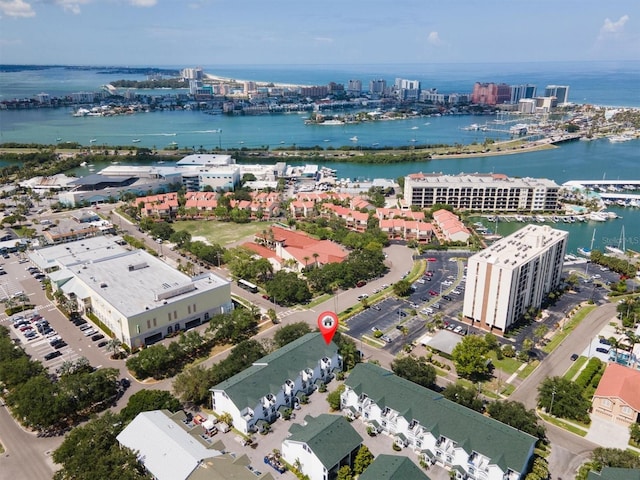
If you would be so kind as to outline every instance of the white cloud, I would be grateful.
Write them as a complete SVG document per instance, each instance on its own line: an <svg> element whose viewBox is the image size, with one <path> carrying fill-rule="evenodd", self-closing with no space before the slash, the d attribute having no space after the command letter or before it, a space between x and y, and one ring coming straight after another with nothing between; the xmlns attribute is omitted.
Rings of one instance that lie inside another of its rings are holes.
<svg viewBox="0 0 640 480"><path fill-rule="evenodd" d="M318 43L325 44L329 44L334 42L334 39L329 37L315 37L314 40Z"/></svg>
<svg viewBox="0 0 640 480"><path fill-rule="evenodd" d="M140 7L151 7L156 5L157 4L157 0L129 0L129 1L133 6Z"/></svg>
<svg viewBox="0 0 640 480"><path fill-rule="evenodd" d="M90 0L54 0L54 4L61 7L65 10L77 15L81 13L81 5L84 5L90 2Z"/></svg>
<svg viewBox="0 0 640 480"><path fill-rule="evenodd" d="M629 15L622 15L618 20L614 22L607 18L604 21L604 23L600 29L599 38L603 38L607 36L616 35L620 34L624 31L624 27L626 23L629 19Z"/></svg>
<svg viewBox="0 0 640 480"><path fill-rule="evenodd" d="M0 13L7 16L12 17L30 17L35 16L35 12L32 8L31 5L23 0L0 0Z"/></svg>
<svg viewBox="0 0 640 480"><path fill-rule="evenodd" d="M430 44L435 46L439 46L443 44L444 43L440 38L438 32L434 31L433 31L428 34L427 41Z"/></svg>

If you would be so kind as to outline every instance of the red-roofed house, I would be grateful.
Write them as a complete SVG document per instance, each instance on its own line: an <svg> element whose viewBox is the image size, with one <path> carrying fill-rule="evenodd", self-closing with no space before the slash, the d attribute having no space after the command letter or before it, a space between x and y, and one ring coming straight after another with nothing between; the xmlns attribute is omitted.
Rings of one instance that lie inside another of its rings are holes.
<svg viewBox="0 0 640 480"><path fill-rule="evenodd" d="M368 214L353 210L349 208L336 205L330 203L322 204L322 211L325 217L327 216L334 215L344 220L345 220L347 228L357 231L362 232L366 231L369 217Z"/></svg>
<svg viewBox="0 0 640 480"><path fill-rule="evenodd" d="M593 414L615 424L627 427L632 423L640 421L640 371L614 363L609 363L598 385L592 401Z"/></svg>
<svg viewBox="0 0 640 480"><path fill-rule="evenodd" d="M141 211L141 216L155 216L164 218L168 218L175 215L179 206L178 203L177 193L173 192L172 193L153 195L152 196L140 197L135 200L135 205L143 204Z"/></svg>
<svg viewBox="0 0 640 480"><path fill-rule="evenodd" d="M452 241L467 242L471 236L471 234L468 230L455 214L445 209L441 209L433 213L434 222L441 231L442 239L446 241Z"/></svg>
<svg viewBox="0 0 640 480"><path fill-rule="evenodd" d="M315 239L302 232L293 231L276 226L272 226L265 234L261 233L256 234L256 243L273 252L281 260L281 265L288 260L296 262L296 270L301 271L306 267L315 263L320 266L330 263L340 263L348 257L348 251L332 241ZM252 248L258 254L273 261L260 250Z"/></svg>

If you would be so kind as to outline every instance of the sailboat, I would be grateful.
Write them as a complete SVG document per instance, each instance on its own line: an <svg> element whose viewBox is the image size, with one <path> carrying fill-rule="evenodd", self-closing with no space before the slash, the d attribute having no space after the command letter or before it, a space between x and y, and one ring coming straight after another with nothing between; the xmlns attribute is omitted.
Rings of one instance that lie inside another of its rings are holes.
<svg viewBox="0 0 640 480"><path fill-rule="evenodd" d="M578 248L577 251L579 254L588 258L590 257L593 246L595 239L596 230L594 229L591 241L590 248L586 249L582 247Z"/></svg>
<svg viewBox="0 0 640 480"><path fill-rule="evenodd" d="M626 247L625 230L623 224L621 231L620 237L617 246L609 245L605 246L605 250L610 253L624 255L626 251Z"/></svg>

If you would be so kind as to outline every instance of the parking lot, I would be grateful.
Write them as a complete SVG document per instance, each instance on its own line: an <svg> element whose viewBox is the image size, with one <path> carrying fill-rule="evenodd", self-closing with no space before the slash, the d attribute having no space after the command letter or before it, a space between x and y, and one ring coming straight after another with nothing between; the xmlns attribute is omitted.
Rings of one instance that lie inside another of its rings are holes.
<svg viewBox="0 0 640 480"><path fill-rule="evenodd" d="M462 303L464 295L464 272L465 260L471 254L467 252L431 252L422 256L427 262L427 267L424 275L413 283L413 291L407 299L400 299L390 296L376 302L369 302L370 307L347 320L350 335L355 338L365 338L369 341L377 342L382 347L395 354L406 345L418 340L426 332L426 323L433 321L436 314L441 314L442 318L453 329L460 326L460 333L468 331L468 327L457 320L458 313L462 311ZM376 292L360 295L369 299Z"/></svg>

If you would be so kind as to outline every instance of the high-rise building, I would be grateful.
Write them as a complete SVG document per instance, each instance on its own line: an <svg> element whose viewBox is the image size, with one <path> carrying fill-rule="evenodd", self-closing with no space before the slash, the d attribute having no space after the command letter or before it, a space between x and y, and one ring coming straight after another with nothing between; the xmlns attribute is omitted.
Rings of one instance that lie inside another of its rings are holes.
<svg viewBox="0 0 640 480"><path fill-rule="evenodd" d="M203 68L198 67L196 68L186 68L182 70L181 71L181 75L183 79L188 80L202 80L204 77L204 73L202 69Z"/></svg>
<svg viewBox="0 0 640 480"><path fill-rule="evenodd" d="M382 79L378 79L376 80L371 80L369 83L369 93L372 94L377 95L381 95L385 93L386 85L386 80Z"/></svg>
<svg viewBox="0 0 640 480"><path fill-rule="evenodd" d="M354 96L358 96L361 94L362 88L362 84L361 80L349 80L348 83L347 89L347 93Z"/></svg>
<svg viewBox="0 0 640 480"><path fill-rule="evenodd" d="M407 205L413 205L423 208L429 208L436 204L446 204L458 209L495 212L542 211L554 211L559 209L558 196L559 186L553 181L548 179L528 178L511 178L503 174L464 174L452 175L415 173L405 177L404 198Z"/></svg>
<svg viewBox="0 0 640 480"><path fill-rule="evenodd" d="M557 101L557 104L561 104L568 103L569 86L551 85L546 85L544 97L556 97Z"/></svg>
<svg viewBox="0 0 640 480"><path fill-rule="evenodd" d="M469 258L467 269L467 277L463 308L464 317L473 321L475 327L502 334L523 317L530 307L539 308L545 296L560 285L564 258L568 237L568 232L552 228L548 226L528 225Z"/></svg>
<svg viewBox="0 0 640 480"><path fill-rule="evenodd" d="M531 84L524 84L520 85L511 85L511 96L510 103L514 104L518 104L521 99L533 99L536 95L536 86Z"/></svg>
<svg viewBox="0 0 640 480"><path fill-rule="evenodd" d="M511 99L511 86L506 84L502 83L497 85L496 94L496 100L497 104L506 104L510 103Z"/></svg>
<svg viewBox="0 0 640 480"><path fill-rule="evenodd" d="M471 98L471 102L474 104L487 105L496 105L498 96L497 87L496 83L485 83L475 82Z"/></svg>

